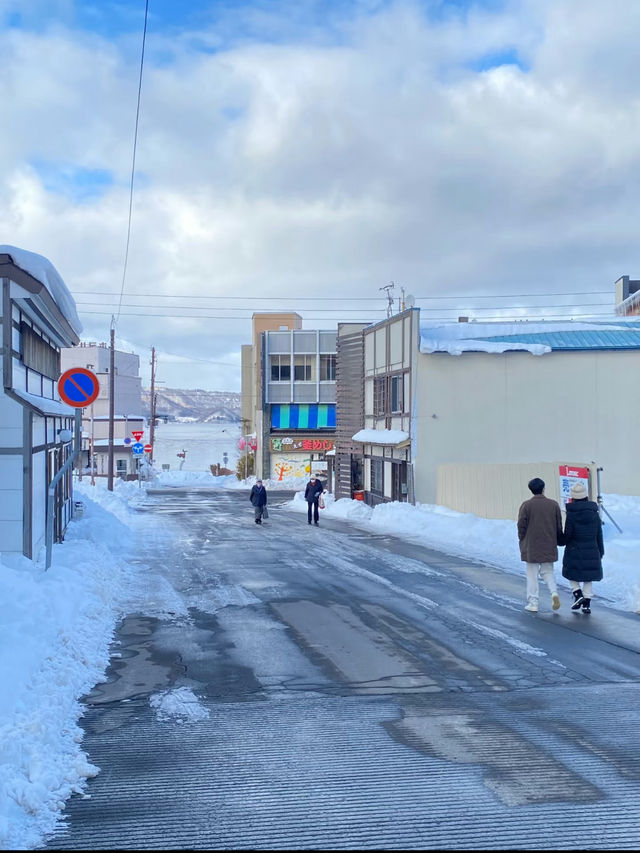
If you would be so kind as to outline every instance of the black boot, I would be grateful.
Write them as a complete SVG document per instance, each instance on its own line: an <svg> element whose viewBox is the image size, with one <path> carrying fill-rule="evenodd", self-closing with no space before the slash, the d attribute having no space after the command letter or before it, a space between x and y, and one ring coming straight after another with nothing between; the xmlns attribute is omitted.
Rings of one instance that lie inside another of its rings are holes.
<svg viewBox="0 0 640 853"><path fill-rule="evenodd" d="M591 599L587 598L583 598L582 605L582 612L586 614L590 614L591 612L590 603Z"/></svg>
<svg viewBox="0 0 640 853"><path fill-rule="evenodd" d="M579 611L581 607L584 600L583 593L581 589L576 589L578 590L573 590L574 602L571 607L571 611Z"/></svg>

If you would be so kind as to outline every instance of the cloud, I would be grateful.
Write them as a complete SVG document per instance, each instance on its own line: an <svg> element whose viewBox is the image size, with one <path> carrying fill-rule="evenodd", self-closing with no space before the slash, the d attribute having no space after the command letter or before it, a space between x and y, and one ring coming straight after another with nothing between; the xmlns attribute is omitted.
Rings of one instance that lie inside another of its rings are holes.
<svg viewBox="0 0 640 853"><path fill-rule="evenodd" d="M516 0L499 4L358 3L334 5L325 21L314 4L301 4L284 27L281 16L291 5L247 4L236 30L231 15L220 16L220 7L198 6L199 30L155 18L147 36L128 264L118 334L143 352L153 347L192 360L192 374L167 362L167 385L239 390L239 372L214 362L239 364L240 345L251 340L251 311L278 307L301 311L307 327L333 328L335 319L382 319L387 303L379 288L392 280L417 296L495 295L495 307L506 304L500 293L610 292L619 274L637 275L636 203L640 166L636 142L640 113L632 62L640 27L640 10L632 0L619 0L615 7L592 0ZM51 258L76 298L88 338L107 340L111 312L118 312L123 274L140 41L130 19L121 33L85 32L61 15L36 30L13 27L0 33L4 62L0 91L12 125L0 142L3 240ZM328 304L299 301L314 296L329 297L352 312L342 318ZM138 293L140 307L127 307ZM253 303L230 298L252 296Z"/></svg>

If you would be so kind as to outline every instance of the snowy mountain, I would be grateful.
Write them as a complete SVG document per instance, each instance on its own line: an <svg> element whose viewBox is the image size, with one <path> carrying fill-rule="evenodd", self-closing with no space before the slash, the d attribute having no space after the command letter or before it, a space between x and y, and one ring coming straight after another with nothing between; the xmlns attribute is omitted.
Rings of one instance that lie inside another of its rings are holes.
<svg viewBox="0 0 640 853"><path fill-rule="evenodd" d="M235 392L213 391L164 388L156 388L156 415L170 420L190 422L214 422L218 421L237 422L241 421L241 395ZM143 412L150 414L150 389L142 389Z"/></svg>

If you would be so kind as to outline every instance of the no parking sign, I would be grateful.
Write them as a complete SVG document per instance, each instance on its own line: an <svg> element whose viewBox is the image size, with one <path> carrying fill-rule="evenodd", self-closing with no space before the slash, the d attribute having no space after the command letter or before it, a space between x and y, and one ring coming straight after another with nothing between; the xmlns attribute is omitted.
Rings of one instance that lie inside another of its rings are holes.
<svg viewBox="0 0 640 853"><path fill-rule="evenodd" d="M91 371L85 368L77 367L65 371L58 380L58 391L62 400L68 405L77 408L82 408L91 404L97 397L99 393L99 382L97 376Z"/></svg>

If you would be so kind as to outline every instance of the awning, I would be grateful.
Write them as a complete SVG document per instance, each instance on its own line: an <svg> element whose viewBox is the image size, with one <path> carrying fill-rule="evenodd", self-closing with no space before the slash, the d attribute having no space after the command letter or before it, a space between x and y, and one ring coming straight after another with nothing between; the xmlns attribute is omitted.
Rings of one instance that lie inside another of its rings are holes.
<svg viewBox="0 0 640 853"><path fill-rule="evenodd" d="M352 436L352 440L358 442L365 444L374 444L399 447L410 445L410 435L406 431L400 430L390 430L362 429Z"/></svg>
<svg viewBox="0 0 640 853"><path fill-rule="evenodd" d="M69 417L74 418L76 409L60 401L35 395L16 389L6 389L7 394L36 412L44 416Z"/></svg>

